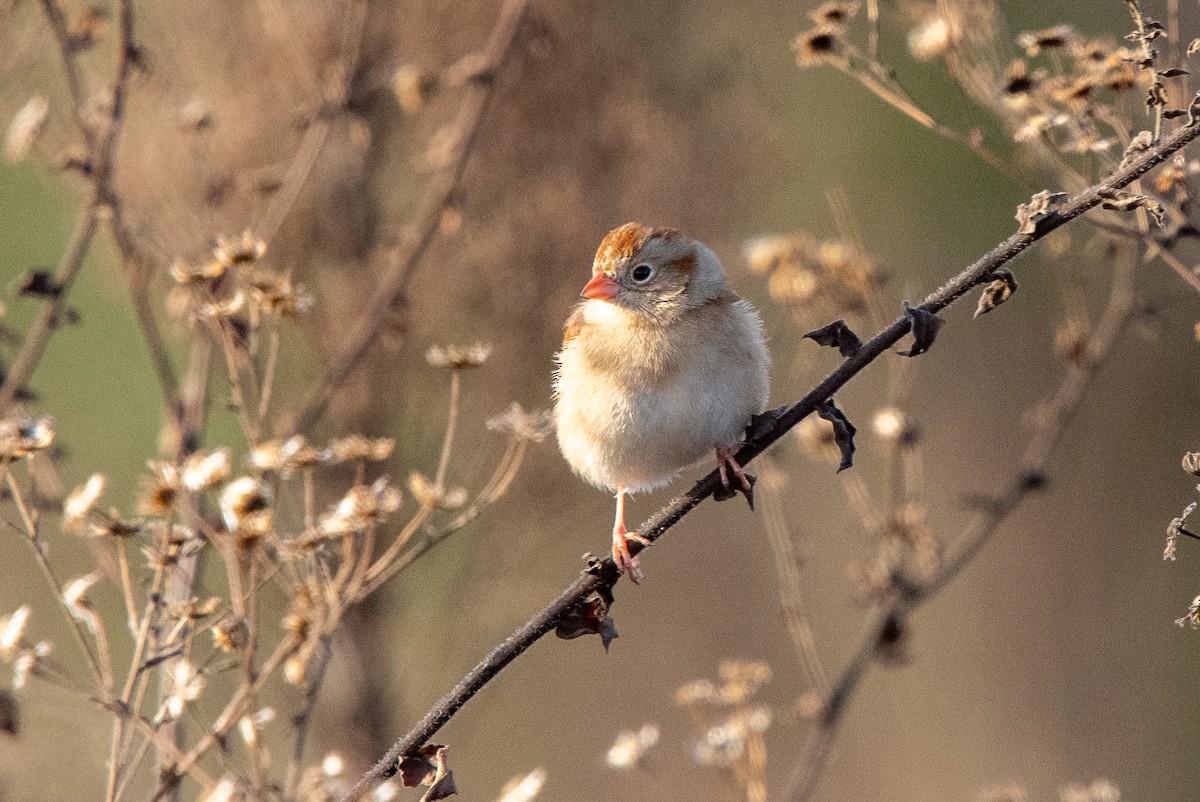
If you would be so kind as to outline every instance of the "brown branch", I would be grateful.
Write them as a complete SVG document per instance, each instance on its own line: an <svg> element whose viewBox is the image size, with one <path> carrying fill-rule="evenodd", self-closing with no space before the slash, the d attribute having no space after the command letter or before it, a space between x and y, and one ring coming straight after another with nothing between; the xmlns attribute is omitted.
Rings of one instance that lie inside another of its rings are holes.
<svg viewBox="0 0 1200 802"><path fill-rule="evenodd" d="M480 689L558 623L561 617L597 593L607 593L621 576L608 557L575 579L560 595L493 650L448 693L358 781L342 802L357 800L377 782L394 772L397 759L420 748ZM1200 135L1200 119L1179 130L1099 183L1093 185L1038 222L1033 232L1014 234L928 296L918 308L935 313L947 307L971 289L990 280L994 273L1048 234L1099 205L1104 193L1127 186ZM741 448L736 457L744 465L764 451L908 333L911 319L902 315L863 345L858 352L846 359L801 400L783 412L767 430ZM637 531L653 543L721 486L715 470L640 526ZM636 554L645 548L635 541L630 550Z"/></svg>
<svg viewBox="0 0 1200 802"><path fill-rule="evenodd" d="M303 407L283 424L283 436L290 436L306 428L324 412L333 395L360 362L373 342L390 309L402 298L415 271L435 238L444 214L453 204L458 196L468 163L477 145L487 111L496 93L500 75L509 61L529 8L529 0L507 0L484 51L480 65L472 75L452 130L456 147L453 160L436 179L419 222L415 239L404 258L395 260L384 276L338 356L329 364Z"/></svg>

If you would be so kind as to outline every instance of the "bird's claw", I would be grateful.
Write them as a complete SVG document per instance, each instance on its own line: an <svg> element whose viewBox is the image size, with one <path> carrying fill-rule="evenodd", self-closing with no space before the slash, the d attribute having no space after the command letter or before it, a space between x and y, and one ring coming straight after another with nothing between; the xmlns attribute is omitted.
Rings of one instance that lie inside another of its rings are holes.
<svg viewBox="0 0 1200 802"><path fill-rule="evenodd" d="M745 472L734 456L734 447L722 448L716 448L719 476L723 487L714 494L714 498L719 501L731 498L740 490L744 495L751 510L754 510L754 495L753 486L756 480L755 476ZM728 471L732 471L739 481L739 487L731 487Z"/></svg>
<svg viewBox="0 0 1200 802"><path fill-rule="evenodd" d="M649 546L653 542L637 533L627 530L624 526L614 527L612 553L613 559L618 569L627 575L634 584L639 584L644 575L640 568L638 558L632 555L629 548L629 541L635 541L645 546Z"/></svg>

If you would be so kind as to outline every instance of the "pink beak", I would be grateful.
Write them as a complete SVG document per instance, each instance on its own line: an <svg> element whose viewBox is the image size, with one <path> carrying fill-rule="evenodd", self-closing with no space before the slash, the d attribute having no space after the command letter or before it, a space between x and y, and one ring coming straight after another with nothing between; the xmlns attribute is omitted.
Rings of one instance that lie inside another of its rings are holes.
<svg viewBox="0 0 1200 802"><path fill-rule="evenodd" d="M603 273L598 273L590 280L581 293L582 298L597 300L610 300L616 297L620 290L620 286L611 278Z"/></svg>

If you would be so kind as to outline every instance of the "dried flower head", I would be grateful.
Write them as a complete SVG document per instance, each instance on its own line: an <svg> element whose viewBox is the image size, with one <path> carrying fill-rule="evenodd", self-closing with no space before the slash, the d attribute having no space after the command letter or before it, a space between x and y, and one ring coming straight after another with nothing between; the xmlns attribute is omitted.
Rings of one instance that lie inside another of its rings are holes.
<svg viewBox="0 0 1200 802"><path fill-rule="evenodd" d="M194 308L194 318L200 320L211 320L232 318L243 310L246 306L247 301L246 294L243 290L239 289L230 294L222 297L212 298L201 303Z"/></svg>
<svg viewBox="0 0 1200 802"><path fill-rule="evenodd" d="M818 26L797 36L793 43L793 48L796 53L796 64L801 67L808 67L823 63L840 56L843 46L840 27L832 25L818 25Z"/></svg>
<svg viewBox="0 0 1200 802"><path fill-rule="evenodd" d="M910 53L919 61L932 61L945 55L958 37L958 29L957 20L940 13L928 17L910 30L907 37L907 43Z"/></svg>
<svg viewBox="0 0 1200 802"><path fill-rule="evenodd" d="M527 413L519 403L513 402L506 412L488 419L485 425L488 430L507 433L516 439L534 443L543 441L553 430L554 424L552 410L541 410Z"/></svg>
<svg viewBox="0 0 1200 802"><path fill-rule="evenodd" d="M263 314L274 317L294 317L311 309L314 303L314 297L301 285L293 283L290 275L261 270L253 270L247 278L250 289L250 299L255 309Z"/></svg>
<svg viewBox="0 0 1200 802"><path fill-rule="evenodd" d="M41 661L53 653L53 645L47 641L41 641L31 648L27 648L20 651L13 660L13 690L22 690L26 685L29 678L33 675Z"/></svg>
<svg viewBox="0 0 1200 802"><path fill-rule="evenodd" d="M253 448L248 457L248 463L251 469L258 472L276 472L287 475L297 470L314 466L322 462L328 455L308 444L303 435L296 435L285 441L273 440L264 442Z"/></svg>
<svg viewBox="0 0 1200 802"><path fill-rule="evenodd" d="M1017 44L1024 49L1028 56L1035 57L1045 50L1063 49L1079 45L1080 39L1077 33L1070 25L1061 24L1051 28L1030 32L1023 32L1016 37Z"/></svg>
<svg viewBox="0 0 1200 802"><path fill-rule="evenodd" d="M1197 503L1192 501L1184 510L1180 516L1171 520L1167 528L1167 539L1162 558L1166 561L1174 561L1176 557L1178 539L1180 535L1187 531L1185 528L1187 520L1197 508Z"/></svg>
<svg viewBox="0 0 1200 802"><path fill-rule="evenodd" d="M29 455L48 448L54 441L55 433L52 427L52 419L48 417L34 418L25 417L17 419L0 421L0 459L6 460Z"/></svg>
<svg viewBox="0 0 1200 802"><path fill-rule="evenodd" d="M228 478L230 471L230 453L228 448L222 448L210 453L199 451L188 456L184 461L181 467L182 485L190 491L197 492L212 487Z"/></svg>
<svg viewBox="0 0 1200 802"><path fill-rule="evenodd" d="M225 274L227 267L224 263L215 259L209 259L195 264L187 262L182 259L175 259L168 268L173 279L178 283L183 285L214 281Z"/></svg>
<svg viewBox="0 0 1200 802"><path fill-rule="evenodd" d="M1200 628L1200 594L1191 601L1185 616L1175 620L1176 624L1181 627L1189 627L1194 630Z"/></svg>
<svg viewBox="0 0 1200 802"><path fill-rule="evenodd" d="M810 19L818 25L841 25L857 14L861 2L833 1L824 3L809 14Z"/></svg>
<svg viewBox="0 0 1200 802"><path fill-rule="evenodd" d="M480 342L472 345L431 345L424 358L431 367L455 370L474 368L484 365L493 351L492 345Z"/></svg>
<svg viewBox="0 0 1200 802"><path fill-rule="evenodd" d="M242 650L247 644L249 635L248 626L244 619L238 618L232 618L217 623L211 627L211 634L215 646L225 652L236 652Z"/></svg>
<svg viewBox="0 0 1200 802"><path fill-rule="evenodd" d="M88 517L105 488L106 480L102 474L96 473L91 476L86 483L74 489L64 501L62 526L65 531L76 533L82 533L85 529Z"/></svg>
<svg viewBox="0 0 1200 802"><path fill-rule="evenodd" d="M27 605L23 605L0 623L0 658L10 662L24 643L24 638L31 612L31 608Z"/></svg>
<svg viewBox="0 0 1200 802"><path fill-rule="evenodd" d="M737 660L723 660L718 667L718 675L722 682L720 693L721 698L725 703L737 705L744 703L772 678L773 672L767 663L759 661Z"/></svg>
<svg viewBox="0 0 1200 802"><path fill-rule="evenodd" d="M1098 779L1088 784L1081 784L1068 786L1061 791L1060 796L1061 802L1119 802L1120 798L1119 789L1106 779Z"/></svg>
<svg viewBox="0 0 1200 802"><path fill-rule="evenodd" d="M343 462L360 460L377 462L388 459L394 449L395 441L391 438L370 438L360 435L352 435L330 442L326 459L335 462Z"/></svg>
<svg viewBox="0 0 1200 802"><path fill-rule="evenodd" d="M205 683L204 677L189 661L181 659L172 666L169 676L171 680L171 688L170 693L164 705L164 712L170 720L178 719L182 714L188 702L196 700L203 691Z"/></svg>
<svg viewBox="0 0 1200 802"><path fill-rule="evenodd" d="M32 97L19 109L10 122L5 139L4 153L7 160L14 163L24 160L31 150L42 130L49 111L49 101L44 97L39 95Z"/></svg>
<svg viewBox="0 0 1200 802"><path fill-rule="evenodd" d="M98 614L92 606L89 595L90 590L101 578L98 573L91 573L82 577L77 578L66 585L63 591L63 601L71 615L85 624L93 634L97 634L101 628L101 622Z"/></svg>
<svg viewBox="0 0 1200 802"><path fill-rule="evenodd" d="M182 485L179 471L177 467L169 463L151 460L146 462L153 475L141 477L138 501L138 509L141 514L154 517L166 516L172 511Z"/></svg>
<svg viewBox="0 0 1200 802"><path fill-rule="evenodd" d="M371 525L383 521L400 507L403 498L400 490L389 485L388 477L382 476L371 485L356 485L328 512L321 519L318 524L318 531L324 536L338 536L362 530Z"/></svg>
<svg viewBox="0 0 1200 802"><path fill-rule="evenodd" d="M416 471L409 473L408 486L417 502L424 506L429 506L442 509L456 509L464 505L467 499L467 491L461 487L448 489L437 486L431 479Z"/></svg>
<svg viewBox="0 0 1200 802"><path fill-rule="evenodd" d="M886 407L877 411L873 421L873 429L876 435L882 440L889 443L905 445L915 442L918 436L918 431L916 425L911 423L900 409L893 407Z"/></svg>
<svg viewBox="0 0 1200 802"><path fill-rule="evenodd" d="M219 235L212 253L213 259L228 268L237 265L253 264L265 255L267 248L267 243L247 230L238 238L228 239L222 235Z"/></svg>
<svg viewBox="0 0 1200 802"><path fill-rule="evenodd" d="M257 538L269 531L274 520L270 506L271 494L269 487L254 477L243 476L227 484L220 494L219 505L227 530L244 538Z"/></svg>
<svg viewBox="0 0 1200 802"><path fill-rule="evenodd" d="M620 732L606 754L606 762L611 768L625 770L636 768L649 752L659 741L660 733L658 726L649 722L636 731L629 730Z"/></svg>

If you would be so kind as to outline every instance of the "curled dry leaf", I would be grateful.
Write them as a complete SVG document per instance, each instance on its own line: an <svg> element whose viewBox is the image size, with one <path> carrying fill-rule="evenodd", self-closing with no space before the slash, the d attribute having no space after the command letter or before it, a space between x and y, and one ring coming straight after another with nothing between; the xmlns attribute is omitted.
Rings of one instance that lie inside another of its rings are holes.
<svg viewBox="0 0 1200 802"><path fill-rule="evenodd" d="M837 408L832 398L817 406L817 412L820 417L828 421L833 425L835 441L841 454L838 472L853 466L853 455L856 449L854 442L854 436L857 430L841 410Z"/></svg>
<svg viewBox="0 0 1200 802"><path fill-rule="evenodd" d="M1032 234L1036 232L1040 223L1054 215L1068 197L1067 193L1043 190L1033 195L1029 203L1019 205L1015 217L1019 224L1018 233L1025 234Z"/></svg>
<svg viewBox="0 0 1200 802"><path fill-rule="evenodd" d="M1018 283L1011 271L1005 269L1001 269L992 274L996 278L984 289L973 317L977 318L991 311L1009 299L1018 288Z"/></svg>
<svg viewBox="0 0 1200 802"><path fill-rule="evenodd" d="M772 410L768 410L753 416L746 430L747 443L753 441L773 429L776 423L788 408L786 404Z"/></svg>
<svg viewBox="0 0 1200 802"><path fill-rule="evenodd" d="M843 319L839 319L823 327L808 332L802 337L812 339L821 346L837 347L842 356L848 358L856 354L862 344L860 338L848 327Z"/></svg>
<svg viewBox="0 0 1200 802"><path fill-rule="evenodd" d="M567 611L559 618L555 631L556 636L562 639L573 639L584 635L596 634L601 637L603 647L607 651L611 643L618 635L614 622L608 614L610 602L598 594L594 594L583 602Z"/></svg>
<svg viewBox="0 0 1200 802"><path fill-rule="evenodd" d="M1182 459L1182 467L1184 471L1195 476L1200 476L1200 452L1187 452Z"/></svg>
<svg viewBox="0 0 1200 802"><path fill-rule="evenodd" d="M427 744L415 753L401 757L398 769L404 787L414 787L418 785L426 785L430 787L421 798L421 802L435 802L458 793L453 780L453 772L447 768L446 756L447 746L439 744Z"/></svg>
<svg viewBox="0 0 1200 802"><path fill-rule="evenodd" d="M902 305L905 316L909 319L911 332L913 336L913 343L908 351L897 351L900 355L914 357L927 352L931 347L944 320L935 314L920 307L912 307L905 301Z"/></svg>
<svg viewBox="0 0 1200 802"><path fill-rule="evenodd" d="M1119 189L1105 189L1099 193L1102 208L1122 212L1130 212L1140 208L1144 209L1152 217L1159 228L1164 228L1165 210L1161 203L1151 197Z"/></svg>

